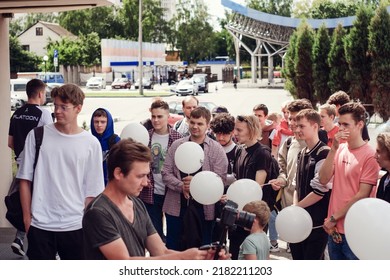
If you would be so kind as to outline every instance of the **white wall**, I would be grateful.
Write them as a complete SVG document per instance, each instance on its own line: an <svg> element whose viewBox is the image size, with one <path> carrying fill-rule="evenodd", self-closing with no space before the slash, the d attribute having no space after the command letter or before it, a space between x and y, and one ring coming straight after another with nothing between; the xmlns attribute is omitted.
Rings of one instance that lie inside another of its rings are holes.
<svg viewBox="0 0 390 280"><path fill-rule="evenodd" d="M40 23L38 23L32 27L18 37L21 45L29 45L30 47L29 51L32 52L36 53L37 55L42 56L46 55L46 51L45 48L49 40L50 37L52 41L57 41L61 39L61 37ZM36 36L36 27L42 27L43 29L43 35L41 36Z"/></svg>

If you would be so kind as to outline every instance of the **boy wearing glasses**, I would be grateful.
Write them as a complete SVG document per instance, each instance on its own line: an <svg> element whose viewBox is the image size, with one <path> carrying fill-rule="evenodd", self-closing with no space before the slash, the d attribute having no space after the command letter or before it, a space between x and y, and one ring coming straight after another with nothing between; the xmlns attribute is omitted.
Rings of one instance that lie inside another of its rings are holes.
<svg viewBox="0 0 390 280"><path fill-rule="evenodd" d="M102 154L100 144L95 137L78 126L77 121L78 115L82 109L84 94L78 86L71 84L66 84L60 87L53 89L51 95L54 101L55 123L44 126L44 134L35 171L33 167L35 155L35 146L34 131L30 132L27 136L24 150L21 155L21 163L17 176L20 180L20 192L24 221L29 244L27 255L31 260L54 260L57 252L61 259L68 260L83 259L83 244L82 221L84 209L94 197L103 191L104 185L102 166ZM31 183L34 178L33 193Z"/></svg>

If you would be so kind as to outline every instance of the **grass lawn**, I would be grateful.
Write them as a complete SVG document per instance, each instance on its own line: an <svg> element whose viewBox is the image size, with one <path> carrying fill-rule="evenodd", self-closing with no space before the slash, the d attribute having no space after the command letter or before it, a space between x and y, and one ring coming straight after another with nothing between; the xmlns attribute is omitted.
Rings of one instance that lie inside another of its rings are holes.
<svg viewBox="0 0 390 280"><path fill-rule="evenodd" d="M167 91L162 91L144 90L144 94L143 96L139 94L139 91L85 91L86 98L87 97L110 97L108 98L117 97L156 97L161 96L161 97L174 95L174 93Z"/></svg>

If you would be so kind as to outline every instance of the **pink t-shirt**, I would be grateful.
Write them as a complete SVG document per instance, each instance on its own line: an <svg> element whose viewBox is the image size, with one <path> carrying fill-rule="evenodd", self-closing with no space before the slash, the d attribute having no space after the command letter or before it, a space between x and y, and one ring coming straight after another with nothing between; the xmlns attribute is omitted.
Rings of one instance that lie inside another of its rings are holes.
<svg viewBox="0 0 390 280"><path fill-rule="evenodd" d="M348 148L348 143L342 143L336 153L334 164L335 168L334 173L333 186L328 211L328 217L345 206L350 200L359 190L360 183L366 183L374 186L376 185L380 168L375 158L375 150L367 143L360 147L352 150ZM339 232L344 234L344 218L337 220L337 228Z"/></svg>

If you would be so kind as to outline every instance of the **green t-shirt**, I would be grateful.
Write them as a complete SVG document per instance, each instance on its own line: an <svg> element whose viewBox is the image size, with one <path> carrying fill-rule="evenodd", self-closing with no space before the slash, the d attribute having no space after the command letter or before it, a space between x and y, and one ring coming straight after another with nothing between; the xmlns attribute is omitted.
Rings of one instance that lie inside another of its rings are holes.
<svg viewBox="0 0 390 280"><path fill-rule="evenodd" d="M251 254L255 254L257 258L257 260L267 260L269 256L269 252L271 244L270 243L267 235L263 232L259 233L255 233L248 235L242 244L241 244L239 252L238 260L245 260L245 255Z"/></svg>

